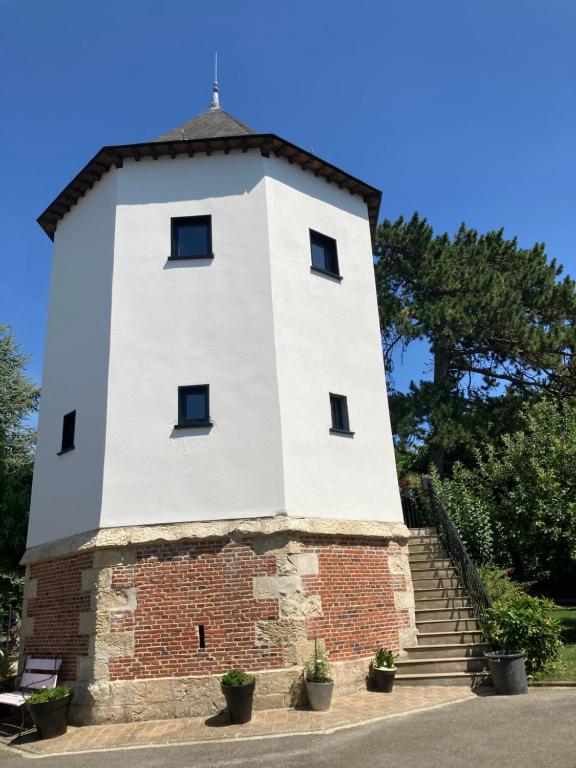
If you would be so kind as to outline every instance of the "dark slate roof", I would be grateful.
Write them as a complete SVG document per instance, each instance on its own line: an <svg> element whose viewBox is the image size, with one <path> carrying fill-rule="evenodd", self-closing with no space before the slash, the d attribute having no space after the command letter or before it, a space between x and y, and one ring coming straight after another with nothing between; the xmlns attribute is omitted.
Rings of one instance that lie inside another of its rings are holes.
<svg viewBox="0 0 576 768"><path fill-rule="evenodd" d="M211 108L154 140L159 142L185 139L190 140L205 139L254 134L257 132L220 108Z"/></svg>

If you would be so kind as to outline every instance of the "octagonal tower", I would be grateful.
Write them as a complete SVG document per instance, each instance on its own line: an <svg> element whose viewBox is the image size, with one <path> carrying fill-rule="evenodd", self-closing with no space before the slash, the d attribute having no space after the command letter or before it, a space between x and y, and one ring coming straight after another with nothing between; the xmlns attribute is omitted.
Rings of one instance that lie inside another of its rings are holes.
<svg viewBox="0 0 576 768"><path fill-rule="evenodd" d="M77 688L74 717L78 723L209 713L219 706L218 676L232 664L257 673L260 706L287 704L314 637L326 644L336 665L337 693L362 685L366 659L377 641L399 650L414 637L413 599L395 470L380 340L371 243L380 201L379 191L274 134L259 134L220 109L216 90L210 110L151 142L102 148L40 217L39 222L55 243L36 463L26 562L28 569L24 626L26 650L63 655L63 676Z"/></svg>

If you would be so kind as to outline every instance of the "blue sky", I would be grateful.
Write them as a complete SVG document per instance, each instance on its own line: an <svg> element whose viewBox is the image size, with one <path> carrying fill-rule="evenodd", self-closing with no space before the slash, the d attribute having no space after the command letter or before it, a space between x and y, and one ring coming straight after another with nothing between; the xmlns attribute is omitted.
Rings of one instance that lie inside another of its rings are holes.
<svg viewBox="0 0 576 768"><path fill-rule="evenodd" d="M278 133L383 190L382 216L392 218L418 210L440 231L454 231L462 220L481 231L502 227L526 246L541 240L572 276L576 274L576 4L571 0L393 0L316 0L217 2L126 0L0 0L0 175L0 323L11 323L24 350L31 355L30 374L39 381L47 310L51 244L34 219L101 145L143 141L167 131L209 106L214 50L218 48L222 107L258 130ZM398 362L394 378L401 389L426 368L426 349L420 345Z"/></svg>

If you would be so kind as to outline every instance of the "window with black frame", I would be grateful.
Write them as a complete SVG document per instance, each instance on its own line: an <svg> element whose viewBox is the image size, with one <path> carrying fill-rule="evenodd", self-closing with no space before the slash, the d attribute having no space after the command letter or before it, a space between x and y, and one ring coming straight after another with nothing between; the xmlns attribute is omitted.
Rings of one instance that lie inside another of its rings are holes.
<svg viewBox="0 0 576 768"><path fill-rule="evenodd" d="M330 400L332 424L330 431L331 433L342 434L349 436L355 435L350 429L347 399L346 396L334 394L330 393Z"/></svg>
<svg viewBox="0 0 576 768"><path fill-rule="evenodd" d="M171 251L170 260L213 258L212 247L211 216L176 217L171 219Z"/></svg>
<svg viewBox="0 0 576 768"><path fill-rule="evenodd" d="M311 262L311 270L341 280L339 269L337 249L336 241L332 238L312 230L310 230Z"/></svg>
<svg viewBox="0 0 576 768"><path fill-rule="evenodd" d="M211 426L209 403L209 385L191 385L178 387L178 428L202 427Z"/></svg>

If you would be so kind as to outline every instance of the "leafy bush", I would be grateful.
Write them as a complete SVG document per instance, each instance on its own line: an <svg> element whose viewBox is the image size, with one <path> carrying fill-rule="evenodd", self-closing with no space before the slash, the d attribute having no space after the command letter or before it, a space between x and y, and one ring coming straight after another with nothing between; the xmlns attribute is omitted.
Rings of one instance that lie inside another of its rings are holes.
<svg viewBox="0 0 576 768"><path fill-rule="evenodd" d="M397 655L391 651L380 647L375 650L373 661L373 667L379 668L396 669L395 660Z"/></svg>
<svg viewBox="0 0 576 768"><path fill-rule="evenodd" d="M546 599L533 597L523 592L530 584L511 581L509 570L481 567L479 573L493 602L493 606L488 613L485 628L491 642L496 647L502 650L524 650L527 670L531 672L538 672L548 667L557 659L561 646L561 625L550 615L554 608L553 602Z"/></svg>
<svg viewBox="0 0 576 768"><path fill-rule="evenodd" d="M331 672L332 668L328 658L328 652L324 649L319 647L316 641L313 654L306 664L305 674L307 682L320 683L332 682Z"/></svg>
<svg viewBox="0 0 576 768"><path fill-rule="evenodd" d="M27 704L40 704L62 698L70 694L71 689L64 685L60 685L52 689L45 688L40 690L27 699Z"/></svg>
<svg viewBox="0 0 576 768"><path fill-rule="evenodd" d="M241 669L235 668L232 669L223 676L221 681L223 685L231 687L237 687L251 683L254 677Z"/></svg>
<svg viewBox="0 0 576 768"><path fill-rule="evenodd" d="M471 557L476 564L492 562L494 550L493 531L490 509L489 505L478 490L473 473L458 463L454 465L452 478L440 480L436 473L433 478L435 487L442 503L457 529Z"/></svg>
<svg viewBox="0 0 576 768"><path fill-rule="evenodd" d="M512 580L509 569L492 567L484 565L478 567L479 574L490 597L493 602L504 600L509 600L523 593L532 585L528 582L517 582Z"/></svg>

